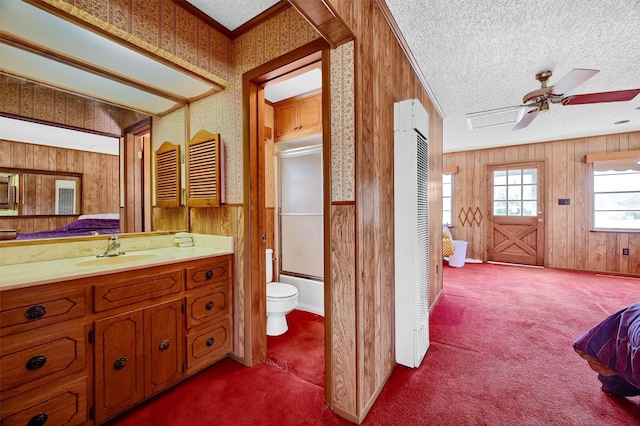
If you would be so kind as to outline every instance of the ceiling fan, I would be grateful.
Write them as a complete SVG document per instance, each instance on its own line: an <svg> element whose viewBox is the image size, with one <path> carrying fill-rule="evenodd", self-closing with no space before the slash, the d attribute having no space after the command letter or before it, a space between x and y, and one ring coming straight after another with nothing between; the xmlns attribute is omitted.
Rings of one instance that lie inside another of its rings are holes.
<svg viewBox="0 0 640 426"><path fill-rule="evenodd" d="M568 105L589 104L610 102L629 101L640 93L640 88L627 90L571 95L566 94L599 72L599 70L585 69L574 69L554 85L548 87L547 83L553 72L549 70L537 73L536 78L541 84L541 88L527 93L523 98L523 104L518 106L489 110L467 114L467 117L478 117L484 115L494 114L498 111L504 112L514 109L521 109L525 110L512 130L517 130L527 127L540 112L548 111L550 103Z"/></svg>

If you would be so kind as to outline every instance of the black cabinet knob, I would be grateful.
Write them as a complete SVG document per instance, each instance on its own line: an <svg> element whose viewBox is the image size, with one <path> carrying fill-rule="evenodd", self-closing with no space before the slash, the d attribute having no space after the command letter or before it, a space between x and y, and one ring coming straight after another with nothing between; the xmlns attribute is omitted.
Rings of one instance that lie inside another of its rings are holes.
<svg viewBox="0 0 640 426"><path fill-rule="evenodd" d="M213 339L215 338L211 337L209 338L208 338L206 342L206 346L209 347L213 345L215 340Z"/></svg>
<svg viewBox="0 0 640 426"><path fill-rule="evenodd" d="M161 351L165 351L169 348L170 344L170 341L168 340L163 340L159 345L159 350Z"/></svg>
<svg viewBox="0 0 640 426"><path fill-rule="evenodd" d="M118 358L114 363L114 369L119 370L120 370L126 366L128 361L128 360L125 356Z"/></svg>
<svg viewBox="0 0 640 426"><path fill-rule="evenodd" d="M26 318L30 320L36 320L42 318L46 313L46 309L45 307L40 305L36 305L29 308L25 313Z"/></svg>
<svg viewBox="0 0 640 426"><path fill-rule="evenodd" d="M28 426L40 426L44 425L47 421L49 416L45 413L39 413L30 419L28 423Z"/></svg>
<svg viewBox="0 0 640 426"><path fill-rule="evenodd" d="M206 310L210 310L213 309L214 305L214 302L212 301L208 301L205 306Z"/></svg>
<svg viewBox="0 0 640 426"><path fill-rule="evenodd" d="M205 274L206 279L211 279L214 275L213 271L210 269L211 270L207 270Z"/></svg>
<svg viewBox="0 0 640 426"><path fill-rule="evenodd" d="M27 369L31 371L36 370L44 366L47 361L47 360L46 356L42 355L38 355L34 356L28 360L25 366Z"/></svg>

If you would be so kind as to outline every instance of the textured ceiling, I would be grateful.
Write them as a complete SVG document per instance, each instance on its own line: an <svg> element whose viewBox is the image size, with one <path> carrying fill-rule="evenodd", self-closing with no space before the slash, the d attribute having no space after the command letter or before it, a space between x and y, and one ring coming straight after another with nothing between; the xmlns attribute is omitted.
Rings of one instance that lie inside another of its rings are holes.
<svg viewBox="0 0 640 426"><path fill-rule="evenodd" d="M426 79L444 114L444 151L453 151L640 130L640 95L632 101L604 104L563 106L555 103L548 113L539 115L527 128L512 132L513 124L469 131L464 117L467 113L522 104L524 94L540 87L534 76L543 70L553 70L549 83L554 84L575 67L597 69L601 72L576 88L571 94L613 91L640 87L640 0L566 0L562 1L544 0L515 1L511 0L432 0L426 3L402 0L386 0ZM627 124L615 125L618 120L631 120Z"/></svg>
<svg viewBox="0 0 640 426"><path fill-rule="evenodd" d="M420 0L385 0L420 67L438 108L444 116L444 151L448 152L640 130L640 95L631 101L605 104L563 106L554 103L548 113L538 115L530 125L522 130L512 131L512 124L468 130L465 113L519 105L526 93L539 88L535 74L545 70L554 71L549 84L554 84L574 68L593 68L601 71L569 94L579 94L640 88L640 0ZM231 30L235 29L280 1L272 0L188 0L192 5ZM9 26L8 17L1 13L3 28ZM0 0L0 10L15 2ZM630 120L617 126L614 121Z"/></svg>
<svg viewBox="0 0 640 426"><path fill-rule="evenodd" d="M444 115L444 148L447 152L640 130L640 95L631 101L605 104L563 106L555 103L547 114L539 114L529 126L517 131L511 131L514 123L469 131L464 114L491 109L520 105L525 94L540 87L534 76L545 69L554 72L548 84L554 84L575 67L597 69L601 72L569 93L576 94L640 88L640 0L435 0L424 1L406 0L385 0L421 69L440 109ZM232 18L249 20L254 16L240 18L239 10L248 10L254 15L268 3L278 2L260 0L226 1L188 0L221 24ZM619 120L630 120L627 124L614 125Z"/></svg>
<svg viewBox="0 0 640 426"><path fill-rule="evenodd" d="M281 0L186 0L191 4L231 31L232 31L263 12Z"/></svg>

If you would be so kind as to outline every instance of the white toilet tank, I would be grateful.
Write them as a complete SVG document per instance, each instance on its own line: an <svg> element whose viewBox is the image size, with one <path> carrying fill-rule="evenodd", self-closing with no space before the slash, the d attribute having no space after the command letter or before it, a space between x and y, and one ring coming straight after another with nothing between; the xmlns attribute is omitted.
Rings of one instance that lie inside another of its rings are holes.
<svg viewBox="0 0 640 426"><path fill-rule="evenodd" d="M267 250L266 248L266 281L267 283L271 283L273 278L273 249L268 248Z"/></svg>

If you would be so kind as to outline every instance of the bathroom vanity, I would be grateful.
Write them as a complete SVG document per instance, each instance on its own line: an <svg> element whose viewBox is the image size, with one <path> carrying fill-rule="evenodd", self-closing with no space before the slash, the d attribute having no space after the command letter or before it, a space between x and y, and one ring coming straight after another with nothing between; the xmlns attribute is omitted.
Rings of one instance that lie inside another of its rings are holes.
<svg viewBox="0 0 640 426"><path fill-rule="evenodd" d="M194 240L196 246L183 248L170 245L130 251L123 244L126 255L98 258L94 255L46 260L0 266L0 416L2 425L100 424L159 392L227 356L232 348L232 303L233 253L232 240L213 240L207 236L200 236ZM130 247L149 242L131 241Z"/></svg>

